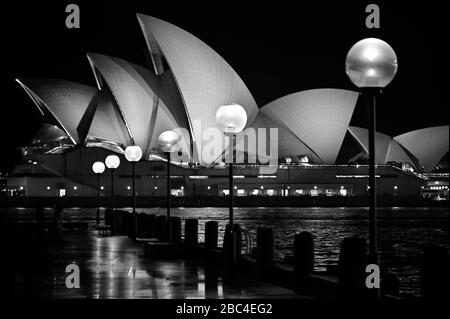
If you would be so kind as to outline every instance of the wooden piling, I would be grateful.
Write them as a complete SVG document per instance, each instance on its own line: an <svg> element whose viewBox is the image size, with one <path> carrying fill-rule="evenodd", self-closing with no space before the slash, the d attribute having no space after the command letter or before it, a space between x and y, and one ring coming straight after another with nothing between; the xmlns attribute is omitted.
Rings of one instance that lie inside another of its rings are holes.
<svg viewBox="0 0 450 319"><path fill-rule="evenodd" d="M424 252L421 270L421 292L423 297L429 299L449 299L449 253L447 247L435 245L430 245L424 248Z"/></svg>
<svg viewBox="0 0 450 319"><path fill-rule="evenodd" d="M166 227L167 229L166 222L166 216L162 215L156 217L156 221L155 236L157 239L164 241L166 238Z"/></svg>
<svg viewBox="0 0 450 319"><path fill-rule="evenodd" d="M192 248L198 245L198 219L187 219L185 222L185 227L184 242L186 246L187 247Z"/></svg>
<svg viewBox="0 0 450 319"><path fill-rule="evenodd" d="M170 237L171 235L170 241L173 243L177 243L181 242L181 218L179 217L170 217Z"/></svg>
<svg viewBox="0 0 450 319"><path fill-rule="evenodd" d="M216 221L209 221L205 223L205 248L209 250L212 250L217 248L218 244L218 222Z"/></svg>
<svg viewBox="0 0 450 319"><path fill-rule="evenodd" d="M368 291L365 285L366 274L365 269L367 265L367 246L366 239L357 237L350 237L344 239L341 247L339 259L339 284L340 296L343 298L354 298L359 299L367 297Z"/></svg>

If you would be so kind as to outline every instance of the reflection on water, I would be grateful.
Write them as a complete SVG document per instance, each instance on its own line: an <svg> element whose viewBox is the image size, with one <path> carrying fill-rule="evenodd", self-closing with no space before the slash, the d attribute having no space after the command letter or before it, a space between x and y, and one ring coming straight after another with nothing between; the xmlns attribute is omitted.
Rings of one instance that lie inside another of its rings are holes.
<svg viewBox="0 0 450 319"><path fill-rule="evenodd" d="M267 208L235 208L235 222L240 224L244 231L250 234L256 244L256 229L261 226L269 226L274 228L276 258L282 260L286 256L292 254L294 236L296 232L308 231L313 234L315 242L316 270L324 270L327 265L333 265L337 264L340 246L343 238L350 236L357 236L368 237L368 208ZM400 281L400 288L403 295L417 295L419 291L419 278L421 255L425 244L448 245L448 226L449 210L444 208L380 208L378 212L379 219L378 226L378 243L383 273L396 273ZM186 218L199 218L199 242L203 241L205 221L215 220L219 222L219 240L220 246L228 215L228 208L173 208L171 215ZM72 209L64 210L64 219L95 221L95 209ZM137 211L165 215L165 208L144 208ZM23 217L33 216L29 209L14 212ZM46 216L51 217L51 210L46 210Z"/></svg>

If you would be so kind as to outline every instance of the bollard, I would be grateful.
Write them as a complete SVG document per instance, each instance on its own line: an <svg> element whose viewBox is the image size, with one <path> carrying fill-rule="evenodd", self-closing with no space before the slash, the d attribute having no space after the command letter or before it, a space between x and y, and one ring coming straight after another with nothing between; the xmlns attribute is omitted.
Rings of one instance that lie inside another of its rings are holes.
<svg viewBox="0 0 450 319"><path fill-rule="evenodd" d="M293 258L294 274L294 283L296 291L301 291L307 288L306 286L308 283L308 276L314 272L314 243L312 234L309 232L303 232L295 234L294 242L294 254Z"/></svg>
<svg viewBox="0 0 450 319"><path fill-rule="evenodd" d="M106 208L104 212L105 224L107 225L111 225L111 209L107 208L107 210Z"/></svg>
<svg viewBox="0 0 450 319"><path fill-rule="evenodd" d="M126 234L127 234L129 238L133 238L134 226L133 214L129 212L127 212L125 217L126 219L127 226L127 230Z"/></svg>
<svg viewBox="0 0 450 319"><path fill-rule="evenodd" d="M146 229L147 233L147 237L155 237L156 235L156 219L155 215L151 214L149 215L147 215Z"/></svg>
<svg viewBox="0 0 450 319"><path fill-rule="evenodd" d="M127 221L126 216L127 212L125 211L120 211L120 234L122 234L122 235L127 233L126 231L126 227Z"/></svg>
<svg viewBox="0 0 450 319"><path fill-rule="evenodd" d="M421 288L423 297L429 299L447 299L449 296L449 256L448 249L442 246L430 245L425 247L421 270Z"/></svg>
<svg viewBox="0 0 450 319"><path fill-rule="evenodd" d="M185 222L185 233L184 242L186 246L187 247L191 248L195 247L198 243L198 219L187 219Z"/></svg>
<svg viewBox="0 0 450 319"><path fill-rule="evenodd" d="M124 212L123 217L124 225L123 230L123 234L125 234L131 237L130 235L131 231L130 230L130 221L129 214L128 212Z"/></svg>
<svg viewBox="0 0 450 319"><path fill-rule="evenodd" d="M343 239L339 259L339 287L342 298L355 298L360 299L366 297L368 292L365 286L365 277L366 279L365 269L367 265L367 246L365 238L353 237Z"/></svg>
<svg viewBox="0 0 450 319"><path fill-rule="evenodd" d="M212 250L217 248L218 242L218 222L216 221L209 221L205 223L205 248L209 250Z"/></svg>
<svg viewBox="0 0 450 319"><path fill-rule="evenodd" d="M137 213L137 231L136 236L137 238L141 238L145 237L144 234L144 227L145 223L144 218L145 220L145 213Z"/></svg>
<svg viewBox="0 0 450 319"><path fill-rule="evenodd" d="M242 243L242 239L240 227L238 224L233 224L233 231L231 232L229 223L228 225L227 223L225 231L223 244L224 272L224 276L223 278L225 282L230 283L234 282L236 271L236 267L238 264L240 259Z"/></svg>
<svg viewBox="0 0 450 319"><path fill-rule="evenodd" d="M162 241L164 241L166 238L166 216L162 215L156 217L156 221L155 234L156 238Z"/></svg>
<svg viewBox="0 0 450 319"><path fill-rule="evenodd" d="M143 214L142 219L142 237L144 238L148 238L150 237L149 232L148 225L148 221L149 215L145 213L141 213Z"/></svg>
<svg viewBox="0 0 450 319"><path fill-rule="evenodd" d="M257 229L257 241L256 258L258 266L272 264L274 256L274 242L273 229L268 227L262 227Z"/></svg>
<svg viewBox="0 0 450 319"><path fill-rule="evenodd" d="M170 220L170 241L173 243L180 243L181 241L181 218L179 217L171 217Z"/></svg>

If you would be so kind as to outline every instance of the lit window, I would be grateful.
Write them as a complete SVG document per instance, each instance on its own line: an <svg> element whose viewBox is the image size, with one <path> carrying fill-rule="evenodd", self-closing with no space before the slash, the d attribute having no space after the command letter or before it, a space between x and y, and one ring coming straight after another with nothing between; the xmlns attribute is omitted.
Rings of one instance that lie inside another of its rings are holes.
<svg viewBox="0 0 450 319"><path fill-rule="evenodd" d="M252 193L250 194L254 195L258 195L259 194L259 190L257 189L252 190Z"/></svg>
<svg viewBox="0 0 450 319"><path fill-rule="evenodd" d="M303 189L296 189L295 192L296 194L301 195L303 194Z"/></svg>
<svg viewBox="0 0 450 319"><path fill-rule="evenodd" d="M275 195L275 190L271 189L269 189L266 191L267 195L271 196Z"/></svg>
<svg viewBox="0 0 450 319"><path fill-rule="evenodd" d="M237 193L239 196L244 196L245 194L244 189L239 189L238 188Z"/></svg>
<svg viewBox="0 0 450 319"><path fill-rule="evenodd" d="M207 176L193 175L195 176L189 176L190 179L206 179L209 177Z"/></svg>

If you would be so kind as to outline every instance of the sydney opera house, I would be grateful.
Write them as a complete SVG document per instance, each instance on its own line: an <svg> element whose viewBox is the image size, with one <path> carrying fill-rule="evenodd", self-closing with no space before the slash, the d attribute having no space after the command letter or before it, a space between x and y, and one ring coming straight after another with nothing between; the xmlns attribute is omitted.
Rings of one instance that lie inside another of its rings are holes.
<svg viewBox="0 0 450 319"><path fill-rule="evenodd" d="M116 173L116 195L129 196L131 191L131 166L122 155L127 145L139 145L143 151L143 159L136 166L138 196L163 196L165 192L165 155L159 150L158 137L164 130L175 130L180 135L180 151L173 155L172 196L220 196L229 194L225 158L228 148L226 139L211 139L211 129L218 128L215 118L216 111L221 105L235 103L242 105L246 110L248 117L246 129L238 138L233 192L238 196L362 196L367 193L368 175L367 163L368 145L367 129L350 125L359 96L358 92L332 88L316 89L298 92L277 99L263 106L257 105L252 95L240 77L225 60L206 44L191 34L167 22L148 16L138 14L138 20L145 38L153 68L149 69L118 58L95 53L86 54L98 87L63 80L39 78L22 78L16 79L42 114L46 122L31 142L22 148L23 163L17 166L8 179L8 187L11 195L32 196L96 196L97 179L91 168L95 161L103 161L108 154L120 153L121 163ZM380 196L396 196L419 198L424 195L448 197L448 173L442 173L442 168L448 167L449 126L439 126L420 129L392 137L379 132L376 137L377 188ZM111 185L108 170L101 177L101 195L108 196ZM273 170L260 170L266 166L271 166ZM258 146L250 151L249 144Z"/></svg>

